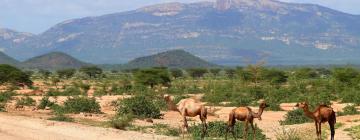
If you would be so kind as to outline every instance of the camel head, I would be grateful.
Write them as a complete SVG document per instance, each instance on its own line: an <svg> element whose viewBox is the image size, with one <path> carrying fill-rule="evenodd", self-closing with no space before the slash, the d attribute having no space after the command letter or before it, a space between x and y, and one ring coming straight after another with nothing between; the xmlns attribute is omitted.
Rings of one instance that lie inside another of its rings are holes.
<svg viewBox="0 0 360 140"><path fill-rule="evenodd" d="M294 106L296 107L301 108L307 108L308 106L309 105L305 102L300 102L302 103L298 103Z"/></svg>
<svg viewBox="0 0 360 140"><path fill-rule="evenodd" d="M265 108L269 107L268 103L267 105L266 102L263 100L261 101L260 102L259 108L265 109Z"/></svg>

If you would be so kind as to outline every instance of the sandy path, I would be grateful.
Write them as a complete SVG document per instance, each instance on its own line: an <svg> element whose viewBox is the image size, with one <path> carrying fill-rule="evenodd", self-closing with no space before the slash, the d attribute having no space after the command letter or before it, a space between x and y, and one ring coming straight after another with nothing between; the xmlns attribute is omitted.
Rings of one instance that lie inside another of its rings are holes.
<svg viewBox="0 0 360 140"><path fill-rule="evenodd" d="M8 115L4 113L0 113L0 139L3 140L59 140L108 140L120 140L118 139L127 140L162 140L175 139L170 137L138 133L140 132L122 131L113 129L101 128L86 126L72 123L56 122L26 117L20 116L14 116Z"/></svg>

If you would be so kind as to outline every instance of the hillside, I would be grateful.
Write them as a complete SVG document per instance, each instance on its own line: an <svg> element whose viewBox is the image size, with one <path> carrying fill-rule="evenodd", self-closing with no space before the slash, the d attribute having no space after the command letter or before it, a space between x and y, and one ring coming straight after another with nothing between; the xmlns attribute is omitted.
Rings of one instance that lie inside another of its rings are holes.
<svg viewBox="0 0 360 140"><path fill-rule="evenodd" d="M148 56L137 58L124 65L125 68L134 68L155 67L160 67L179 68L189 68L206 67L204 68L211 67L217 67L217 65L213 64L210 63L185 51L183 50L170 50L172 51L168 51L149 56Z"/></svg>
<svg viewBox="0 0 360 140"><path fill-rule="evenodd" d="M4 53L0 51L0 64L4 64L17 65L19 62L13 58L12 58Z"/></svg>
<svg viewBox="0 0 360 140"><path fill-rule="evenodd" d="M56 69L75 68L79 68L83 66L90 65L90 64L80 61L73 57L64 53L60 52L53 52L51 53L50 53L35 57L25 61L21 64L21 66L26 68L41 69L55 70Z"/></svg>
<svg viewBox="0 0 360 140"><path fill-rule="evenodd" d="M114 64L125 63L131 60L145 55L149 55L169 50L182 49L211 62L224 65L236 65L250 63L264 58L269 64L278 65L290 65L307 64L311 65L324 64L358 64L360 57L360 16L348 14L317 5L286 3L273 0L217 0L217 2L201 2L188 4L176 3L169 3L149 6L126 12L117 13L95 17L87 17L65 21L54 26L45 32L34 37L29 38L17 44L11 44L5 47L5 52L21 60L53 51L61 51L83 60L98 64Z"/></svg>

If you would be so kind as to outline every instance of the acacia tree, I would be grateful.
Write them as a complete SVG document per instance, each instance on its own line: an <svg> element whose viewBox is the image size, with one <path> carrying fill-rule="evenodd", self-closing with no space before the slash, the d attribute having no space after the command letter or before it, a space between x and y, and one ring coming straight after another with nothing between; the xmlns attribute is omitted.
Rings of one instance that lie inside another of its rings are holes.
<svg viewBox="0 0 360 140"><path fill-rule="evenodd" d="M74 73L75 75L76 70L74 69L62 69L64 70L60 70L56 71L56 72L59 77L59 78L63 78L67 79L73 77Z"/></svg>
<svg viewBox="0 0 360 140"><path fill-rule="evenodd" d="M164 68L152 68L150 69L143 69L138 71L134 73L136 83L149 86L152 88L157 85L163 84L161 85L169 86L171 82L170 76L168 70Z"/></svg>
<svg viewBox="0 0 360 140"><path fill-rule="evenodd" d="M170 70L172 76L176 79L180 77L183 77L183 71L180 69L175 68Z"/></svg>
<svg viewBox="0 0 360 140"><path fill-rule="evenodd" d="M187 71L191 77L195 78L199 78L204 76L204 74L208 72L207 69L201 68L190 68L192 69L188 69Z"/></svg>
<svg viewBox="0 0 360 140"><path fill-rule="evenodd" d="M89 76L89 78L96 78L103 73L102 69L95 66L88 66L84 67L80 68L80 69L79 71Z"/></svg>
<svg viewBox="0 0 360 140"><path fill-rule="evenodd" d="M21 85L32 86L33 82L30 80L30 76L26 73L22 71L17 68L10 65L4 64L0 64L0 84L3 84L8 83L14 85Z"/></svg>
<svg viewBox="0 0 360 140"><path fill-rule="evenodd" d="M215 77L216 76L220 73L221 69L217 68L214 68L209 70L211 74L212 73Z"/></svg>

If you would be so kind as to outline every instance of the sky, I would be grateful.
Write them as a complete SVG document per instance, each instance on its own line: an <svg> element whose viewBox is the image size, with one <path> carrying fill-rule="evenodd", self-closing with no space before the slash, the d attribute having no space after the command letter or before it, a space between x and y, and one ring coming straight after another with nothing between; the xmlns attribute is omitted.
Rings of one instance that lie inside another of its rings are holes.
<svg viewBox="0 0 360 140"><path fill-rule="evenodd" d="M148 5L167 2L178 2L187 3L201 1L205 0L0 0L0 28L8 28L23 32L28 32L38 34L45 31L56 24L69 19L91 16L96 16L118 12L126 11L136 9ZM347 13L360 15L360 0L279 0L284 2L311 3L321 5Z"/></svg>

